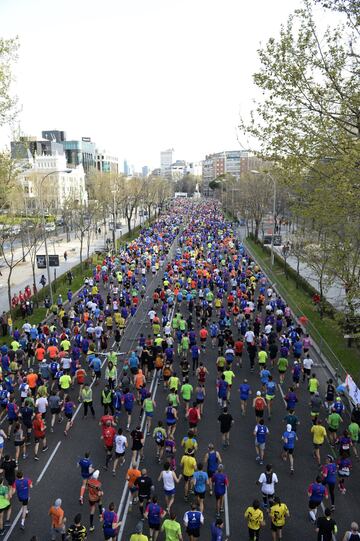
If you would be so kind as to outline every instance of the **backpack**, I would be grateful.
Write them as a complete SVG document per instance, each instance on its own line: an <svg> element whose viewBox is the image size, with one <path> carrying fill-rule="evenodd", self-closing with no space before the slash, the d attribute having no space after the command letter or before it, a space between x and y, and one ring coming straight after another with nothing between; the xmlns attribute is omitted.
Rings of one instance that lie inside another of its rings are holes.
<svg viewBox="0 0 360 541"><path fill-rule="evenodd" d="M258 397L255 401L255 408L257 411L261 411L264 410L265 404L264 406L264 402L262 398Z"/></svg>
<svg viewBox="0 0 360 541"><path fill-rule="evenodd" d="M158 445L159 444L164 441L164 437L163 433L159 430L155 433L155 441Z"/></svg>

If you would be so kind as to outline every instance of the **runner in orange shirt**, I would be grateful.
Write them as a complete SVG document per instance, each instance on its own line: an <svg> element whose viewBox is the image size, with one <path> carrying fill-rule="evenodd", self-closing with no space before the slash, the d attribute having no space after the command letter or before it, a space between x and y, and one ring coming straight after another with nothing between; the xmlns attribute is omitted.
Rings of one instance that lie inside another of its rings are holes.
<svg viewBox="0 0 360 541"><path fill-rule="evenodd" d="M128 486L130 494L130 499L129 506L131 507L133 503L137 501L136 495L137 489L135 485L134 484L137 478L141 476L141 471L137 468L136 463L133 463L127 472L126 478L128 482Z"/></svg>

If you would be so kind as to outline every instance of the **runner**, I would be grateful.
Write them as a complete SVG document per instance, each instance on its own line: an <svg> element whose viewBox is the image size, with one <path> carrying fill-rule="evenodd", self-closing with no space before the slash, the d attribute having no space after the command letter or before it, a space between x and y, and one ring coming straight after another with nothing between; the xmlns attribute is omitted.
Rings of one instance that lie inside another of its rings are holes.
<svg viewBox="0 0 360 541"><path fill-rule="evenodd" d="M165 494L165 500L167 505L166 510L169 514L172 504L173 505L175 498L176 488L175 483L179 483L182 477L181 474L178 478L175 472L171 470L169 462L165 462L163 469L158 478L158 481L162 481ZM150 534L151 538L153 536Z"/></svg>
<svg viewBox="0 0 360 541"><path fill-rule="evenodd" d="M118 464L120 460L120 466L123 466L125 462L125 453L128 446L128 442L126 437L123 433L122 428L119 428L116 435L114 439L115 447L115 458L112 473L115 477Z"/></svg>
<svg viewBox="0 0 360 541"><path fill-rule="evenodd" d="M150 503L148 503L144 515L144 517L148 519L148 523L150 532L150 539L156 541L158 537L162 518L164 517L166 513L160 506L157 501L157 497L153 496Z"/></svg>
<svg viewBox="0 0 360 541"><path fill-rule="evenodd" d="M258 541L260 538L260 531L261 527L265 526L264 515L260 508L260 504L259 500L255 499L252 504L252 505L247 508L244 514L245 518L247 522L249 537L249 541Z"/></svg>
<svg viewBox="0 0 360 541"><path fill-rule="evenodd" d="M256 425L253 433L255 437L255 447L257 455L255 460L261 465L263 464L265 449L266 442L266 438L269 433L269 429L265 425L263 419L260 419L257 425Z"/></svg>
<svg viewBox="0 0 360 541"><path fill-rule="evenodd" d="M61 506L63 501L59 498L55 500L54 505L50 507L49 511L49 515L51 520L51 537L52 541L56 541L57 534L61 535L62 540L65 540L66 524L66 518L63 510Z"/></svg>
<svg viewBox="0 0 360 541"><path fill-rule="evenodd" d="M223 472L224 468L222 464L219 464L217 470L211 479L216 500L216 514L218 519L220 517L220 513L224 511L223 504L224 506L224 497L229 483L227 475Z"/></svg>
<svg viewBox="0 0 360 541"><path fill-rule="evenodd" d="M103 528L104 538L106 540L116 541L117 537L118 529L121 524L115 511L115 505L112 501L109 505L108 510L104 509L101 515L101 520L103 524Z"/></svg>
<svg viewBox="0 0 360 541"><path fill-rule="evenodd" d="M285 503L281 503L280 497L275 497L274 502L270 509L271 527L273 541L277 540L282 539L282 530L285 524L286 520L289 516L289 511Z"/></svg>
<svg viewBox="0 0 360 541"><path fill-rule="evenodd" d="M289 457L290 467L290 473L294 475L294 453L295 443L298 438L296 434L292 429L292 425L287 423L286 430L283 434L282 438L283 442L283 450L282 457L285 462Z"/></svg>
<svg viewBox="0 0 360 541"><path fill-rule="evenodd" d="M190 511L185 512L183 521L187 532L189 536L189 541L193 541L200 537L200 533L201 527L204 523L204 517L202 513L196 509L196 505L193 503Z"/></svg>
<svg viewBox="0 0 360 541"><path fill-rule="evenodd" d="M20 529L23 530L25 529L25 520L28 513L28 503L30 495L30 490L33 486L32 482L29 478L25 477L23 473L19 470L16 475L16 479L13 487L15 490L19 501L22 506L21 511L21 516Z"/></svg>

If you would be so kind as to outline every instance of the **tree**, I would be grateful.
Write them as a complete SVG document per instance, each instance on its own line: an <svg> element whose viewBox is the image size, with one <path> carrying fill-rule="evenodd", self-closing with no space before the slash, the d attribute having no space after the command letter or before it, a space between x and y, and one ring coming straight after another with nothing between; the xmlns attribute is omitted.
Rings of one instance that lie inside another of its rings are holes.
<svg viewBox="0 0 360 541"><path fill-rule="evenodd" d="M19 45L18 39L1 39L0 40L0 126L2 126L14 119L16 112L16 107L17 99L11 95L11 85L13 77L12 74L12 67L17 58L17 53Z"/></svg>
<svg viewBox="0 0 360 541"><path fill-rule="evenodd" d="M347 305L351 308L355 298L360 296L360 285L354 274L357 249L360 244L359 156L360 150L360 68L359 37L360 3L349 0L303 0L303 7L293 13L282 27L278 38L271 38L259 52L261 68L254 76L255 83L262 95L251 114L249 121L241 120L241 129L259 142L258 154L288 173L284 182L291 187L294 199L293 211L305 219L312 234L319 237L320 252L324 253L324 246L332 261L335 275L346 284ZM311 9L314 3L338 12L340 24L328 27L323 33L316 26Z"/></svg>
<svg viewBox="0 0 360 541"><path fill-rule="evenodd" d="M127 220L128 230L130 233L132 230L132 226L131 222L137 211L140 202L142 197L143 179L135 177L132 177L125 180L124 192L122 200L122 205L124 216Z"/></svg>
<svg viewBox="0 0 360 541"><path fill-rule="evenodd" d="M5 151L0 152L0 209L4 210L16 206L19 202L19 198L22 199L23 188L20 185L18 178L19 178L19 174L23 168L20 162L16 159L12 158L9 151L5 150Z"/></svg>
<svg viewBox="0 0 360 541"><path fill-rule="evenodd" d="M324 238L322 243L316 244L310 242L304 246L303 257L303 261L312 272L312 276L315 278L320 296L319 311L320 309L320 317L323 317L325 300L325 294L333 279L333 273L331 265L331 253L326 238Z"/></svg>
<svg viewBox="0 0 360 541"><path fill-rule="evenodd" d="M20 228L14 227L18 225L15 220L8 216L8 221L0 230L0 249L4 262L9 270L7 281L7 292L10 311L13 314L12 303L12 295L11 282L13 271L23 259L23 254L16 248L19 248L19 243L21 232ZM31 249L28 245L24 253L27 255Z"/></svg>
<svg viewBox="0 0 360 541"><path fill-rule="evenodd" d="M273 198L273 182L266 172L262 172L256 175L248 173L243 176L239 184L241 196L239 203L239 209L244 219L249 220L256 226L253 230L255 239L258 239L260 226L266 214L271 211L271 206Z"/></svg>

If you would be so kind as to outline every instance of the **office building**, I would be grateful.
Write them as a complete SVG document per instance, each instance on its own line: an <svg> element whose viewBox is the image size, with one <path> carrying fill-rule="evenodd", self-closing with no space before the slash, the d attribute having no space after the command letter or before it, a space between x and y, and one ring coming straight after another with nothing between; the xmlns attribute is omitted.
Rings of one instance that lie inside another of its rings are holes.
<svg viewBox="0 0 360 541"><path fill-rule="evenodd" d="M142 169L142 177L144 177L144 178L149 176L150 172L150 168L147 166L143 166Z"/></svg>
<svg viewBox="0 0 360 541"><path fill-rule="evenodd" d="M50 141L54 141L58 143L63 143L66 139L66 134L64 131L56 130L45 130L47 131L42 131L42 138Z"/></svg>
<svg viewBox="0 0 360 541"><path fill-rule="evenodd" d="M177 160L175 163L171 164L170 173L171 171L171 180L175 181L179 180L184 177L187 172L187 163L183 160Z"/></svg>
<svg viewBox="0 0 360 541"><path fill-rule="evenodd" d="M51 156L45 155L36 155L28 161L28 168L22 170L19 176L20 182L23 187L26 199L27 199L27 209L39 209L41 201L47 212L56 212L60 209L67 203L73 201L77 201L81 204L87 204L87 193L85 183L85 173L82 164L72 169L70 173L63 172L68 168L65 155L55 155ZM50 171L52 174L42 182L42 180Z"/></svg>
<svg viewBox="0 0 360 541"><path fill-rule="evenodd" d="M202 162L189 162L187 165L187 173L192 175L195 176L201 177L202 175L202 169L203 167Z"/></svg>
<svg viewBox="0 0 360 541"><path fill-rule="evenodd" d="M225 151L207 155L202 164L203 190L207 196L209 193L209 183L221 175L228 174L239 180L242 175L250 170L260 168L261 161L248 151L246 150L236 150L234 151Z"/></svg>
<svg viewBox="0 0 360 541"><path fill-rule="evenodd" d="M171 180L171 167L174 162L174 149L168 149L164 151L161 151L160 156L160 162L161 176L170 180Z"/></svg>
<svg viewBox="0 0 360 541"><path fill-rule="evenodd" d="M125 176L129 176L130 174L130 167L127 160L125 159L123 163L123 172Z"/></svg>
<svg viewBox="0 0 360 541"><path fill-rule="evenodd" d="M42 139L32 136L21 136L18 141L11 141L11 155L13 159L20 160L27 160L35 157L35 155L44 155L49 156L57 154L61 155L64 154L64 149L62 144L54 140Z"/></svg>
<svg viewBox="0 0 360 541"><path fill-rule="evenodd" d="M67 165L70 167L76 167L82 164L85 174L95 167L96 155L96 145L92 142L90 137L82 137L82 140L67 140L63 142L64 151L65 151Z"/></svg>
<svg viewBox="0 0 360 541"><path fill-rule="evenodd" d="M95 162L95 166L98 171L104 173L111 173L118 174L119 170L118 161L118 157L112 156L104 150L102 151L96 150Z"/></svg>

